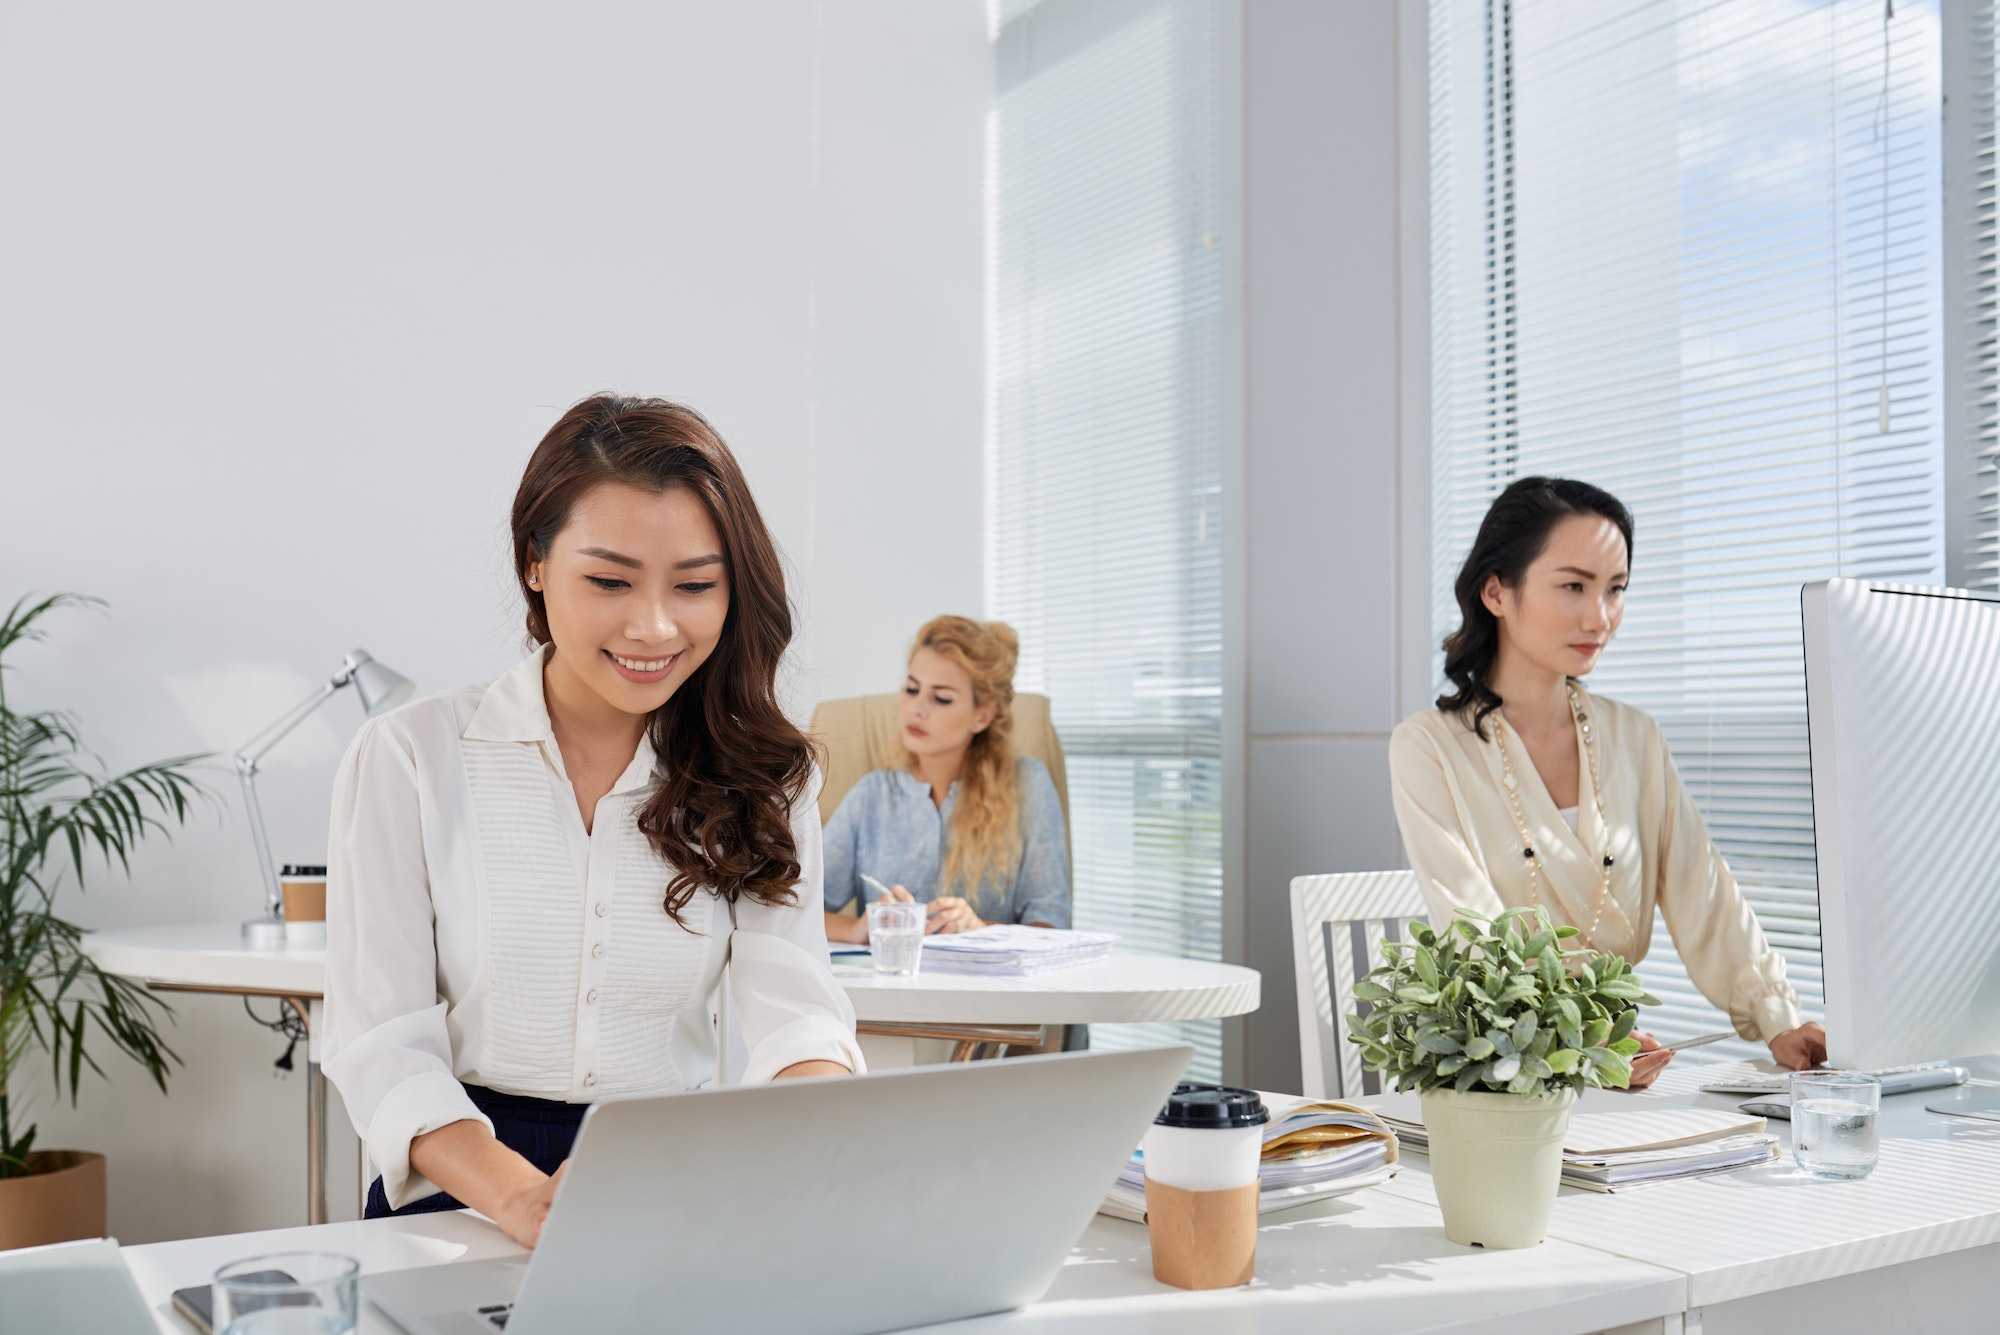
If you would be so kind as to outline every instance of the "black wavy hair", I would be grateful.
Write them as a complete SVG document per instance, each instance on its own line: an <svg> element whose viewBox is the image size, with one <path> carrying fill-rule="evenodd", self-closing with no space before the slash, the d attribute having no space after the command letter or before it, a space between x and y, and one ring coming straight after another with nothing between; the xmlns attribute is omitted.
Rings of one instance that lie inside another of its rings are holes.
<svg viewBox="0 0 2000 1335"><path fill-rule="evenodd" d="M1438 709L1463 715L1480 739L1485 741L1484 720L1503 704L1488 681L1499 648L1499 623L1481 597L1490 576L1509 588L1517 588L1528 567L1541 555L1556 524L1569 517L1595 515L1611 521L1623 534L1630 562L1634 528L1631 513L1616 497L1593 485L1572 479L1531 476L1517 479L1495 499L1457 576L1453 590L1461 613L1461 624L1443 642L1445 675L1453 688L1436 699Z"/></svg>

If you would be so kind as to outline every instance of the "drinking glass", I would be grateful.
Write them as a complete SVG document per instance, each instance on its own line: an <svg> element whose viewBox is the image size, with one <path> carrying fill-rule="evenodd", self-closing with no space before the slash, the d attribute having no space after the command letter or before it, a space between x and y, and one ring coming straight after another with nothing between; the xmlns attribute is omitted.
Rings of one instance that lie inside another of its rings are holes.
<svg viewBox="0 0 2000 1335"><path fill-rule="evenodd" d="M928 907L925 903L894 900L878 900L868 905L869 943L877 974L904 976L915 975L919 972Z"/></svg>
<svg viewBox="0 0 2000 1335"><path fill-rule="evenodd" d="M1878 1160L1880 1083L1876 1077L1835 1071L1803 1071L1792 1074L1790 1098L1793 1152L1800 1169L1816 1177L1831 1179L1856 1179L1866 1177L1875 1167Z"/></svg>
<svg viewBox="0 0 2000 1335"><path fill-rule="evenodd" d="M352 1257L322 1252L292 1252L262 1255L226 1265L215 1273L212 1284L214 1313L213 1328L219 1335L346 1335L356 1329L359 1262Z"/></svg>

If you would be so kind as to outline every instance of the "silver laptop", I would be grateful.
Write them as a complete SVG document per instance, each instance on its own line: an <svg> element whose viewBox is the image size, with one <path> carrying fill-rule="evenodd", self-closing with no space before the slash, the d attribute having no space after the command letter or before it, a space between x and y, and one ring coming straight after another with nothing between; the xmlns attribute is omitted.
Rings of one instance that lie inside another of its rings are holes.
<svg viewBox="0 0 2000 1335"><path fill-rule="evenodd" d="M412 1335L528 1335L709 1330L815 1335L862 1335L1020 1307L1041 1297L1192 1056L1190 1047L1071 1054L935 1066L865 1076L812 1079L602 1103L587 1115L536 1251L523 1256L363 1276L363 1295Z"/></svg>
<svg viewBox="0 0 2000 1335"><path fill-rule="evenodd" d="M114 1239L103 1238L0 1251L0 1332L35 1332L39 1335L155 1335L159 1327L139 1291Z"/></svg>

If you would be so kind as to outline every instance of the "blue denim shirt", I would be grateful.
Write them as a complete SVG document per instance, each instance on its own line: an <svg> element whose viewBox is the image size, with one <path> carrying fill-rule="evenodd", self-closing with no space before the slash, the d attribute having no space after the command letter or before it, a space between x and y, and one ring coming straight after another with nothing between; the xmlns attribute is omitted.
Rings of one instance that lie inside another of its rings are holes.
<svg viewBox="0 0 2000 1335"><path fill-rule="evenodd" d="M859 896L864 905L870 899L860 878L864 872L887 885L901 885L920 901L928 902L940 894L939 884L959 788L954 782L941 808L934 805L929 785L906 769L880 769L865 775L845 797L823 831L825 910L837 912ZM1004 878L991 875L967 898L980 918L990 922L1041 923L1063 929L1070 925L1071 890L1068 876L1066 836L1059 796L1043 763L1023 757L1016 762L1021 850L1019 861Z"/></svg>

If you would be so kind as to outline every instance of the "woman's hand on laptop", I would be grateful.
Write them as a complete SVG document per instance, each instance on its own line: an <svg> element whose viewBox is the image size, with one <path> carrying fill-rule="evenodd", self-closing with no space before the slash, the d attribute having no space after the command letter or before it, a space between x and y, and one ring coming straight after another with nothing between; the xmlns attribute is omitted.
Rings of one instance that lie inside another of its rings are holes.
<svg viewBox="0 0 2000 1335"><path fill-rule="evenodd" d="M534 1247L562 1174L562 1165L553 1176L544 1174L521 1154L499 1142L484 1122L465 1119L419 1135L412 1140L409 1151L411 1167L441 1189L491 1219L523 1247Z"/></svg>
<svg viewBox="0 0 2000 1335"><path fill-rule="evenodd" d="M547 1218L554 1195L567 1167L565 1160L553 1175L541 1177L539 1181L528 1184L508 1197L506 1203L493 1218L513 1240L525 1247L534 1248Z"/></svg>

